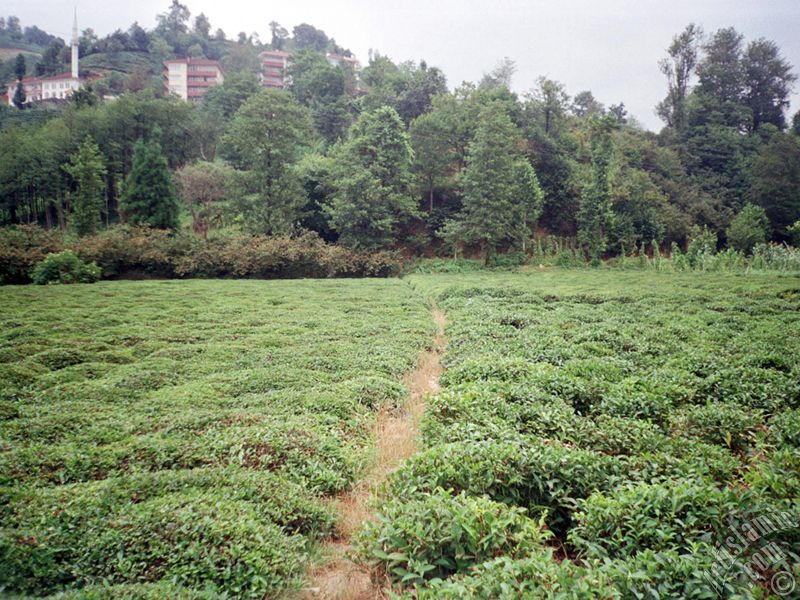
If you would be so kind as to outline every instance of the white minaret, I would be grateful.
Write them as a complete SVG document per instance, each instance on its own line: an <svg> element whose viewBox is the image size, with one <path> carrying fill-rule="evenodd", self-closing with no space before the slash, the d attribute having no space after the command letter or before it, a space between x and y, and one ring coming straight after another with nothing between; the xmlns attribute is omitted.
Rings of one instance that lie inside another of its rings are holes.
<svg viewBox="0 0 800 600"><path fill-rule="evenodd" d="M78 80L79 76L78 47L79 40L78 35L77 14L77 10L75 7L75 13L72 32L71 61L71 68L72 72L71 75L73 80Z"/></svg>

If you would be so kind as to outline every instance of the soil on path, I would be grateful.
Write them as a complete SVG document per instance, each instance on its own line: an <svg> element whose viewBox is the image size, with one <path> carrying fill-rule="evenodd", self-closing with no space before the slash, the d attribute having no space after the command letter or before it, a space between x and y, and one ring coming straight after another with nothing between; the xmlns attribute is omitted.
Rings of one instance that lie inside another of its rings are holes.
<svg viewBox="0 0 800 600"><path fill-rule="evenodd" d="M384 597L381 589L371 582L369 575L348 559L352 537L364 523L374 517L370 504L379 487L400 464L416 452L420 419L425 409L426 395L438 392L441 370L441 357L446 341L444 333L445 315L434 303L431 313L437 328L432 349L421 355L415 368L403 378L410 395L404 405L393 410L383 410L378 414L375 425L376 453L372 466L357 485L334 501L334 507L338 518L336 538L323 545L321 562L309 573L309 582L301 597L307 600L370 600Z"/></svg>

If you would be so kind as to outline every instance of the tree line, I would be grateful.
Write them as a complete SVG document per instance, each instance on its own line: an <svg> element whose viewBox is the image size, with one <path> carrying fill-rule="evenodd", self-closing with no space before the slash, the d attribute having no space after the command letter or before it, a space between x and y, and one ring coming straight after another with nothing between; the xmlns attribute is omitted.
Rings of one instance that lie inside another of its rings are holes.
<svg viewBox="0 0 800 600"><path fill-rule="evenodd" d="M707 229L722 242L746 252L760 241L790 242L800 220L800 115L787 119L788 98L796 77L774 42L761 39L748 42L732 28L707 35L695 24L676 35L658 67L666 77L666 97L655 109L666 125L658 134L644 130L628 115L622 102L607 107L586 90L570 96L562 83L541 77L525 95L511 92L514 62L506 59L477 83L465 83L450 91L442 71L423 62L398 64L375 52L360 73L324 58L334 43L317 28L287 31L274 22L268 47L292 49L289 86L285 91L263 89L247 64L229 73L223 84L210 89L201 105L185 104L144 90L105 102L86 89L61 109L18 111L42 115L24 122L7 111L0 115L0 223L27 222L84 233L122 221L166 228L181 227L182 218L202 238L236 232L277 236L313 230L326 240L358 248L404 248L413 252L450 254L480 251L488 261L503 250L528 251L533 238L548 234L573 237L591 261L651 244L684 246ZM181 22L188 32L189 14L175 1L158 27Z"/></svg>

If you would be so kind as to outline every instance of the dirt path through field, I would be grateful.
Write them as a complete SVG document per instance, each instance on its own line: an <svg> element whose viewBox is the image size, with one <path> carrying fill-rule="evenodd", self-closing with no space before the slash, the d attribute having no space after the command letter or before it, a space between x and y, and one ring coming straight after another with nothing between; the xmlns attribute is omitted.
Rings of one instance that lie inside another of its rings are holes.
<svg viewBox="0 0 800 600"><path fill-rule="evenodd" d="M335 508L339 518L337 525L338 538L324 544L321 564L310 573L310 582L302 595L303 599L332 600L369 600L383 597L380 589L372 584L369 577L347 558L352 537L364 522L374 518L370 503L381 483L406 459L416 452L420 418L425 410L425 395L439 390L439 378L442 369L440 360L446 341L444 333L445 315L434 303L431 313L438 330L433 339L433 348L421 355L416 367L405 376L404 381L410 393L406 403L398 409L380 411L375 424L376 456L372 466L365 476L352 490L335 500Z"/></svg>

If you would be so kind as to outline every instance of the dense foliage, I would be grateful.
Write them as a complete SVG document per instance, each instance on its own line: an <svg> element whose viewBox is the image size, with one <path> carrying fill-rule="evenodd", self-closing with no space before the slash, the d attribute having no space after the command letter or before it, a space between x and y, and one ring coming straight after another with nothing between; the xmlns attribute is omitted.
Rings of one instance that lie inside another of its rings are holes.
<svg viewBox="0 0 800 600"><path fill-rule="evenodd" d="M79 597L252 597L273 596L300 578L313 540L333 534L334 518L324 499L349 487L367 459L375 410L399 403L407 393L400 381L430 337L432 327L426 304L399 280L343 282L103 282L90 286L7 287L0 299L0 426L3 442L0 464L0 581L2 592L40 596L67 590Z"/></svg>
<svg viewBox="0 0 800 600"><path fill-rule="evenodd" d="M420 598L615 598L658 598L762 597L772 591L776 572L792 577L793 556L799 551L797 453L800 377L798 335L798 294L796 278L613 272L582 272L411 275L409 279L420 292L431 295L449 317L441 392L432 397L421 427L424 449L395 472L384 489L377 523L366 528L360 554L365 565L389 577L396 591ZM493 552L483 560L465 551L463 567L445 569L451 555L441 539L454 540L426 522L421 506L430 509L447 496L495 501L545 523L555 539ZM731 537L738 522L762 523L772 521L775 531L744 540ZM738 539L731 568L720 571L718 544L729 544Z"/></svg>
<svg viewBox="0 0 800 600"><path fill-rule="evenodd" d="M560 82L546 78L517 84L533 91L520 97L511 90L515 66L508 58L480 80L448 91L444 74L424 61L398 64L374 51L362 69L349 52L317 28L303 22L291 31L272 21L268 43L241 32L235 41L213 29L207 17L174 0L150 32L135 23L102 39L85 29L80 41L81 64L88 70L103 68L104 77L63 103L34 106L20 97L21 109L0 109L0 225L27 223L83 233L121 221L171 228L189 225L204 240L211 230L290 236L307 230L354 248L400 248L411 254L483 256L485 263L496 263L503 252L531 254L537 237L571 237L574 251L593 263L648 246L668 255L673 245L685 251L697 226L716 235L716 250L727 246L749 255L760 242L792 243L800 213L800 131L787 116L790 90L798 77L772 40L747 40L732 28L706 33L694 23L674 38L658 68L666 76L667 96L656 107L666 126L657 134L643 130L620 102L607 107L586 89L571 96ZM0 71L10 82L32 72L49 75L62 69L70 49L59 39L10 18L0 26L1 39L33 53L9 59ZM226 81L208 90L201 104L183 103L164 95L160 62L173 57L204 57L222 61ZM196 164L221 174L214 200L185 199L190 216L176 206L168 169L188 174ZM259 52L278 49L291 54L284 90L262 89ZM90 142L100 153L89 161L86 148ZM36 44L46 44L36 65Z"/></svg>
<svg viewBox="0 0 800 600"><path fill-rule="evenodd" d="M77 258L97 264L100 268L98 275L107 278L218 278L383 277L400 274L402 264L394 253L358 251L326 244L312 232L295 238L276 236L254 236L222 237L204 242L189 234L172 235L163 230L125 226L114 227L94 236L75 239L34 227L22 226L0 230L0 283L25 283L31 280L32 270L50 253L74 253Z"/></svg>
<svg viewBox="0 0 800 600"><path fill-rule="evenodd" d="M56 254L49 254L33 268L30 274L31 281L36 284L42 285L50 283L94 283L100 278L101 270L95 263L86 263L71 251L67 250Z"/></svg>

